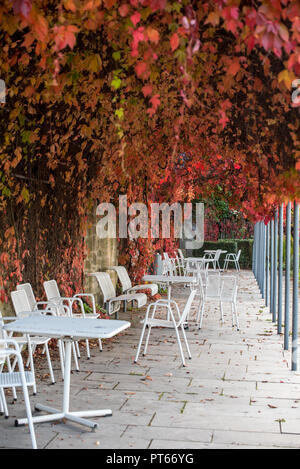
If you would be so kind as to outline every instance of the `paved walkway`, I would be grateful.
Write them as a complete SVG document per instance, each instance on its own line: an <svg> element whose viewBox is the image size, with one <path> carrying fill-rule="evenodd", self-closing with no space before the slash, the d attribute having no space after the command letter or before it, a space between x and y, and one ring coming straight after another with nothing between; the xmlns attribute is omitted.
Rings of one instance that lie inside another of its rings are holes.
<svg viewBox="0 0 300 469"><path fill-rule="evenodd" d="M268 311L264 307L251 271L243 271L240 275L240 288L238 298L238 308L241 331L232 330L230 310L225 310L225 325L220 323L218 306L212 302L206 309L201 332L192 324L187 332L193 358L184 369L181 364L173 332L160 329L153 330L146 358L142 356L138 364L133 363L141 328L140 319L144 316L141 311L132 318L132 327L119 337L105 343L103 353L99 352L96 342L91 351L92 359L86 360L83 346L79 372L72 372L71 385L72 389L71 410L83 409L110 408L114 411L112 417L94 419L101 425L94 433L78 425L67 423L46 423L35 425L38 447L50 449L65 448L153 449L240 448L300 448L300 372L290 372L290 352L283 351L283 337L278 336ZM14 428L14 418L24 416L24 408L21 393L18 402L10 407L11 416L8 420L0 419L0 448L30 448L30 439L27 427ZM37 370L38 395L31 398L32 408L36 401L56 407L60 405L63 385L61 379L59 361L54 361L57 384L50 386L46 360L41 358ZM180 303L184 302L189 290L174 288L173 293ZM130 318L130 312L122 315L121 319Z"/></svg>

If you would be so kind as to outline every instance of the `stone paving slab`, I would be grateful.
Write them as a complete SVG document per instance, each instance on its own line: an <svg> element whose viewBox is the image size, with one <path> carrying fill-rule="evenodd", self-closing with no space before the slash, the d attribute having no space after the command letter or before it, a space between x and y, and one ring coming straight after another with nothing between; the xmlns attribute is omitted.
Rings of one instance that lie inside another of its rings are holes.
<svg viewBox="0 0 300 469"><path fill-rule="evenodd" d="M240 331L231 328L231 312L226 308L225 323L220 323L218 306L213 301L206 305L202 330L193 322L198 305L193 310L186 332L193 358L182 368L177 344L173 332L155 328L151 333L147 356L140 356L138 364L133 363L142 326L145 309L138 311L131 310L120 314L120 319L132 320L132 327L115 339L103 341L103 353L99 351L97 341L90 341L91 359L87 361L84 341L80 345L81 355L79 372L73 371L71 377L71 410L109 408L114 412L111 417L94 419L100 427L94 432L69 422L35 424L38 447L50 449L143 449L205 449L300 448L300 372L290 372L291 352L283 350L283 337L278 335L267 308L265 308L252 273L248 271L241 271L239 278L238 308L240 324ZM55 347L51 352L57 384L51 386L45 358L36 361L38 396L30 396L32 408L39 402L57 407L61 405L63 387L57 351ZM14 420L24 416L25 410L22 393L18 391L18 401L11 406L12 398L8 390L7 394L11 418L7 420L0 416L0 448L30 448L30 439L27 427L14 427ZM175 287L171 291L181 307L185 302L190 289Z"/></svg>

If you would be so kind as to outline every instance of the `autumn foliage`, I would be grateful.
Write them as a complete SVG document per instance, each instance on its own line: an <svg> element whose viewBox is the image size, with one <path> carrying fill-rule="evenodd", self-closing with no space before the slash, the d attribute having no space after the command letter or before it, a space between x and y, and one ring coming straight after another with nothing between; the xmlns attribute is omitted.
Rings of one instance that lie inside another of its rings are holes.
<svg viewBox="0 0 300 469"><path fill-rule="evenodd" d="M0 7L0 77L6 83L6 103L0 105L0 206L1 212L0 279L1 299L6 301L8 293L19 280L30 280L38 291L44 278L55 277L70 292L82 284L84 249L83 239L87 214L99 201L116 201L119 194L126 194L129 202L190 201L198 197L207 198L216 194L252 219L268 217L279 202L299 197L299 103L292 101L293 82L300 77L300 3L292 0L245 1L240 0L193 1L144 0L3 0ZM124 245L120 262L129 264L139 254L132 270L139 275L150 265L154 251L161 245L144 239Z"/></svg>

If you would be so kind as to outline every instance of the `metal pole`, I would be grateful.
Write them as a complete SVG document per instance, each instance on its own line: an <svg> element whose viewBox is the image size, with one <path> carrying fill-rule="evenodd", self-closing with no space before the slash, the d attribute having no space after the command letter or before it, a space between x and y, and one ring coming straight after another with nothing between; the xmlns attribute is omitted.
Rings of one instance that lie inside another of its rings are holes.
<svg viewBox="0 0 300 469"><path fill-rule="evenodd" d="M263 220L262 224L263 240L263 249L262 264L262 296L265 300L266 294L266 226Z"/></svg>
<svg viewBox="0 0 300 469"><path fill-rule="evenodd" d="M252 271L255 276L255 268L256 252L256 222L254 225L254 234L253 241L252 258Z"/></svg>
<svg viewBox="0 0 300 469"><path fill-rule="evenodd" d="M270 224L268 223L266 227L266 261L265 270L266 286L265 305L268 306L269 304L269 232Z"/></svg>
<svg viewBox="0 0 300 469"><path fill-rule="evenodd" d="M279 252L278 257L279 255L278 274L278 317L277 330L278 334L281 334L282 330L282 291L283 263L283 205L282 203L279 209Z"/></svg>
<svg viewBox="0 0 300 469"><path fill-rule="evenodd" d="M273 277L273 311L272 309L273 314L272 318L273 322L276 322L277 290L277 273L278 251L278 212L277 209L275 213L274 228L274 256Z"/></svg>
<svg viewBox="0 0 300 469"><path fill-rule="evenodd" d="M298 333L298 295L299 273L299 205L295 200L294 205L294 212L293 249L293 299L292 322L292 371L297 370L297 355Z"/></svg>
<svg viewBox="0 0 300 469"><path fill-rule="evenodd" d="M260 282L260 290L263 298L263 223L261 220L260 225L260 243L259 260L259 264L260 270L259 268Z"/></svg>
<svg viewBox="0 0 300 469"><path fill-rule="evenodd" d="M261 260L261 222L258 222L258 228L257 247L257 281L259 288L260 292L261 290L261 280L260 276Z"/></svg>
<svg viewBox="0 0 300 469"><path fill-rule="evenodd" d="M286 244L285 267L285 308L284 331L284 350L289 350L289 327L290 305L290 264L291 242L291 203L289 202L286 208Z"/></svg>
<svg viewBox="0 0 300 469"><path fill-rule="evenodd" d="M270 272L270 312L273 317L273 292L274 294L273 287L273 282L274 274L273 276L274 264L274 220L272 219L270 223Z"/></svg>

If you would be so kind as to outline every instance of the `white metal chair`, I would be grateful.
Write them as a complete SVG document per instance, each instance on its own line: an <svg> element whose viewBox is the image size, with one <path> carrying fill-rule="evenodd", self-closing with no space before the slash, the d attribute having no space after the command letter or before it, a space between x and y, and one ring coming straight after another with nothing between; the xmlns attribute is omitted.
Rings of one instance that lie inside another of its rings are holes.
<svg viewBox="0 0 300 469"><path fill-rule="evenodd" d="M147 298L146 294L142 293L128 293L116 296L116 291L110 276L107 272L95 272L87 274L90 276L93 276L97 281L102 293L104 303L106 310L109 315L115 314L117 319L120 308L122 302L134 301L139 309L147 303Z"/></svg>
<svg viewBox="0 0 300 469"><path fill-rule="evenodd" d="M34 373L30 371L25 372L22 357L17 342L13 339L8 337L3 329L3 323L0 317L0 363L3 364L6 359L12 356L17 360L19 372L4 372L2 367L0 367L0 399L5 415L8 416L8 411L4 391L5 388L9 388L22 387L24 398L28 423L31 439L33 449L37 449L37 446L34 428L28 390L28 386L34 386L35 382Z"/></svg>
<svg viewBox="0 0 300 469"><path fill-rule="evenodd" d="M67 303L69 310L71 316L88 318L89 319L96 319L100 316L96 312L96 308L94 295L90 293L80 293L76 294L72 297L62 297L59 290L56 280L50 280L43 283L44 289L48 300L57 306ZM82 299L85 297L91 298L92 304L93 313L86 314L84 309L84 305ZM89 342L86 338L86 346L87 358L90 359L90 353ZM81 313L73 313L73 307L77 302L79 306ZM78 344L76 341L76 348L78 357L80 358L80 354ZM102 350L102 343L99 338L99 346L101 352Z"/></svg>
<svg viewBox="0 0 300 469"><path fill-rule="evenodd" d="M22 284L18 284L16 287L17 290L24 290L26 293L27 297L30 307L30 311L36 311L40 309L44 310L48 310L52 312L53 314L58 312L56 310L56 306L53 302L49 301L37 301L34 294L32 287L30 283L26 283Z"/></svg>
<svg viewBox="0 0 300 469"><path fill-rule="evenodd" d="M50 301L43 300L41 301L37 301L34 294L32 287L30 283L25 283L23 284L18 284L16 288L19 292L19 290L24 290L27 296L28 301L30 306L30 311L35 312L43 312L49 314L64 316L70 316L69 306L66 305L56 304ZM58 340L58 344L62 375L64 380L64 345L62 340ZM77 371L79 371L77 356L75 349L75 345L73 343L73 347L75 366ZM43 308L42 310L38 307L42 306Z"/></svg>
<svg viewBox="0 0 300 469"><path fill-rule="evenodd" d="M236 309L236 301L238 289L237 282L237 278L234 276L221 276L219 272L218 274L208 274L206 284L204 290L204 296L201 309L198 313L197 321L199 324L199 330L202 326L204 308L206 301L210 299L217 300L220 306L221 321L224 322L223 307L223 303L231 303L232 309L232 326L236 325L238 331L239 330L239 326L237 314Z"/></svg>
<svg viewBox="0 0 300 469"><path fill-rule="evenodd" d="M8 418L8 411L5 396L3 389L0 389L0 413L1 415L5 414L5 418ZM10 373L12 370L11 364L10 362L9 355L0 354L0 374L3 369L5 363ZM2 329L4 322L1 311L0 312L0 339L7 336L7 335ZM13 395L15 401L17 398L16 392L14 387L12 387ZM9 318L13 320L16 318ZM0 352L1 350L1 345L0 347Z"/></svg>
<svg viewBox="0 0 300 469"><path fill-rule="evenodd" d="M222 251L221 249L217 249L214 254L210 255L208 252L206 257L206 254L205 257L208 260L206 260L209 264L212 263L213 269L216 270L218 269L219 271L221 270L219 262ZM208 261L209 258L209 262Z"/></svg>
<svg viewBox="0 0 300 469"><path fill-rule="evenodd" d="M117 274L120 282L122 291L122 294L131 293L147 289L151 291L151 296L154 296L158 291L158 285L156 284L151 283L147 284L142 284L133 286L131 280L125 267L123 266L113 266L108 269L114 270Z"/></svg>
<svg viewBox="0 0 300 469"><path fill-rule="evenodd" d="M11 297L15 312L16 316L22 318L35 313L32 310L25 290L20 290L22 289L11 292ZM37 347L37 346L42 345L44 350L46 354L50 376L52 384L56 383L55 382L51 360L48 345L50 338L46 337L34 336L30 338L31 346L31 350L28 350L28 360L26 366L29 366L30 362L31 361ZM24 343L27 343L27 339L24 335L23 339ZM40 310L40 312L44 312L46 310Z"/></svg>
<svg viewBox="0 0 300 469"><path fill-rule="evenodd" d="M170 275L176 276L177 275L177 271L176 258L170 258L168 254L169 253L164 252L165 269L167 270L167 274Z"/></svg>
<svg viewBox="0 0 300 469"><path fill-rule="evenodd" d="M236 326L239 331L239 325L236 305L238 289L237 280L236 276L223 275L221 283L220 302L220 306L222 318L223 318L223 303L230 303L232 312L232 327Z"/></svg>
<svg viewBox="0 0 300 469"><path fill-rule="evenodd" d="M233 253L227 253L224 262L224 270L227 270L229 262L230 263L234 263L235 267L238 272L240 271L239 259L241 254L241 250L239 250L237 254Z"/></svg>
<svg viewBox="0 0 300 469"><path fill-rule="evenodd" d="M182 260L178 253L176 254L175 255L175 259L176 265L179 275L184 275L184 262L182 262Z"/></svg>
<svg viewBox="0 0 300 469"><path fill-rule="evenodd" d="M158 300L148 306L145 318L135 359L135 363L137 363L140 352L146 328L148 326L148 330L143 355L146 355L152 326L153 327L163 327L175 329L178 345L183 366L186 365L179 333L179 329L181 329L183 337L189 358L191 359L191 355L184 328L185 323L195 296L197 292L196 290L192 290L181 315L177 303L173 301L178 318L176 321L170 303L163 302ZM154 317L157 310L157 306L167 307L169 320L158 319ZM150 318L150 313L152 313Z"/></svg>
<svg viewBox="0 0 300 469"><path fill-rule="evenodd" d="M212 299L219 300L220 298L221 286L221 276L219 272L217 273L211 273L207 275L206 280L206 284L204 285L203 294L203 299L200 310L198 310L197 321L199 324L199 330L202 326L204 307L207 300Z"/></svg>

